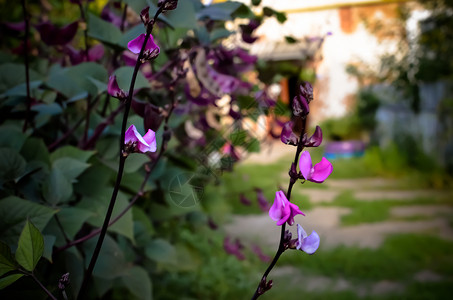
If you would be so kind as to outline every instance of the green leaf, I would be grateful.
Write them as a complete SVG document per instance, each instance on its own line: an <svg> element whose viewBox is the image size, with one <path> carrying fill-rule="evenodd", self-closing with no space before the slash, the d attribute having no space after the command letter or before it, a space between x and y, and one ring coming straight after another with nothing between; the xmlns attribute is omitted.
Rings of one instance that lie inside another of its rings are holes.
<svg viewBox="0 0 453 300"><path fill-rule="evenodd" d="M67 236L71 239L73 239L87 219L91 217L93 214L92 212L74 207L64 207L58 213L58 217L63 228Z"/></svg>
<svg viewBox="0 0 453 300"><path fill-rule="evenodd" d="M73 192L72 184L69 179L65 177L64 173L58 168L53 168L50 173L50 175L48 179L45 183L43 187L43 196L47 202L53 205L69 200Z"/></svg>
<svg viewBox="0 0 453 300"><path fill-rule="evenodd" d="M194 6L191 1L179 1L177 9L170 11L166 14L167 19L173 27L186 28L192 29L196 28L197 24L195 10Z"/></svg>
<svg viewBox="0 0 453 300"><path fill-rule="evenodd" d="M84 209L93 213L93 215L86 221L90 224L96 227L101 227L111 198L112 189L108 188L103 188L101 193L94 197L84 197L77 207L77 208ZM109 231L118 233L128 238L134 242L132 212L130 210L122 216L115 224L109 227ZM129 203L128 198L121 192L119 192L117 198L114 209L112 214L112 218L116 217Z"/></svg>
<svg viewBox="0 0 453 300"><path fill-rule="evenodd" d="M124 66L126 67L121 67L117 69L114 73L117 77L117 80L118 84L123 90L127 92L133 72L134 68L132 67ZM150 85L148 81L141 72L138 72L137 77L134 88L135 90L143 88L148 88L151 86Z"/></svg>
<svg viewBox="0 0 453 300"><path fill-rule="evenodd" d="M41 233L31 222L27 220L19 239L18 247L15 254L16 260L22 267L29 271L33 271L40 259L43 253L44 249L44 241L43 237Z"/></svg>
<svg viewBox="0 0 453 300"><path fill-rule="evenodd" d="M118 28L111 23L103 20L91 13L88 13L88 36L98 40L110 46L119 47L119 42L121 38L122 34L119 28Z"/></svg>
<svg viewBox="0 0 453 300"><path fill-rule="evenodd" d="M26 163L22 156L12 149L6 148L0 148L0 158L1 156L0 165L0 183L5 182L16 179L21 176L24 172L26 167Z"/></svg>
<svg viewBox="0 0 453 300"><path fill-rule="evenodd" d="M106 234L100 254L95 267L93 271L93 275L99 277L106 279L113 279L119 277L123 275L127 269L127 263L125 260L123 252L113 238ZM86 257L91 257L93 253L97 241L96 237L95 239L91 239L85 242L83 246L86 252ZM90 260L88 259L84 262L87 268Z"/></svg>
<svg viewBox="0 0 453 300"><path fill-rule="evenodd" d="M80 161L73 158L65 157L58 159L53 162L53 168L58 169L65 178L70 182L74 182L77 177L81 174L88 168L90 167L90 164L85 163Z"/></svg>
<svg viewBox="0 0 453 300"><path fill-rule="evenodd" d="M20 153L28 162L33 161L39 161L43 162L47 165L50 166L50 156L47 148L42 139L35 138L33 137L29 137L25 142L23 147L22 148Z"/></svg>
<svg viewBox="0 0 453 300"><path fill-rule="evenodd" d="M197 13L197 19L201 19L206 17L211 19L212 20L218 20L223 21L230 20L231 18L231 14L239 8L242 4L238 2L232 1L228 1L226 2L213 4L206 7Z"/></svg>
<svg viewBox="0 0 453 300"><path fill-rule="evenodd" d="M98 189L101 187L107 186L107 185L112 175L116 174L116 171L113 171L96 160L92 161L93 166L88 169L82 174L78 178L78 182L73 185L75 191L85 196L91 196L95 197L102 193L102 189Z"/></svg>
<svg viewBox="0 0 453 300"><path fill-rule="evenodd" d="M12 271L16 269L16 264L14 259L11 253L10 247L4 243L0 241L0 276L2 276L6 273Z"/></svg>
<svg viewBox="0 0 453 300"><path fill-rule="evenodd" d="M7 244L11 246L16 244L25 222L28 218L39 230L43 230L50 219L56 211L48 207L31 202L11 195L10 197L0 200L0 224L0 239Z"/></svg>
<svg viewBox="0 0 453 300"><path fill-rule="evenodd" d="M134 266L127 270L125 274L121 277L121 281L128 290L139 299L146 300L152 300L152 285L151 280L148 273L144 268L138 266Z"/></svg>
<svg viewBox="0 0 453 300"><path fill-rule="evenodd" d="M48 261L53 262L52 260L53 248L54 245L56 240L56 237L52 235L45 235L43 236L44 240L44 246L43 257L47 259Z"/></svg>
<svg viewBox="0 0 453 300"><path fill-rule="evenodd" d="M8 63L0 65L0 94L26 81L25 72L25 65L21 64ZM31 81L40 80L40 75L35 71L29 68L29 76L30 76L29 80Z"/></svg>
<svg viewBox="0 0 453 300"><path fill-rule="evenodd" d="M88 161L89 158L94 155L95 151L85 151L75 147L71 146L66 146L59 148L51 154L51 161L53 162L61 158L68 157L70 157L84 162Z"/></svg>
<svg viewBox="0 0 453 300"><path fill-rule="evenodd" d="M145 253L148 258L157 262L166 263L174 263L176 260L176 252L174 247L164 239L155 239L150 242L145 249Z"/></svg>
<svg viewBox="0 0 453 300"><path fill-rule="evenodd" d="M14 126L8 125L2 125L0 128L0 147L10 148L16 150L17 152L20 151L24 144L27 137L22 131L20 128Z"/></svg>
<svg viewBox="0 0 453 300"><path fill-rule="evenodd" d="M23 276L25 275L23 274L14 274L1 278L0 279L0 290L10 285L16 281Z"/></svg>
<svg viewBox="0 0 453 300"><path fill-rule="evenodd" d="M137 172L145 163L150 161L150 159L145 155L141 153L133 153L128 156L128 157L125 164L124 171L126 173L130 173Z"/></svg>
<svg viewBox="0 0 453 300"><path fill-rule="evenodd" d="M231 143L235 146L243 146L247 137L247 132L244 130L236 130L231 133L230 136Z"/></svg>
<svg viewBox="0 0 453 300"><path fill-rule="evenodd" d="M151 222L150 218L141 207L133 206L132 210L133 214L134 226L134 235L136 242L138 246L145 246L150 240L151 236L154 236L155 230Z"/></svg>

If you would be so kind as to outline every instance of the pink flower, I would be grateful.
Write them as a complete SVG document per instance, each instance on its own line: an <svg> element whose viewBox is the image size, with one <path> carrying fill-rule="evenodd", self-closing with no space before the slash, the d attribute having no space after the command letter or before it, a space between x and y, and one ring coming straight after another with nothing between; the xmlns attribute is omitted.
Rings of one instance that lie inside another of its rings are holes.
<svg viewBox="0 0 453 300"><path fill-rule="evenodd" d="M156 152L157 147L156 143L155 132L150 129L148 131L143 137L139 134L135 126L131 125L127 130L125 134L125 140L126 148L131 152L139 152L143 153L150 152Z"/></svg>
<svg viewBox="0 0 453 300"><path fill-rule="evenodd" d="M301 155L299 161L299 167L302 174L305 179L317 183L321 183L332 173L333 169L332 165L327 159L323 157L322 160L313 167L310 154L305 150Z"/></svg>
<svg viewBox="0 0 453 300"><path fill-rule="evenodd" d="M320 237L314 230L308 237L305 231L302 227L301 225L297 224L297 227L298 239L296 243L296 249L301 250L307 253L308 254L312 254L318 249L320 241Z"/></svg>
<svg viewBox="0 0 453 300"><path fill-rule="evenodd" d="M120 99L124 99L126 98L126 94L119 86L117 82L115 74L109 77L109 78L107 90L109 94L113 97Z"/></svg>
<svg viewBox="0 0 453 300"><path fill-rule="evenodd" d="M294 217L299 214L306 216L303 212L301 212L298 206L290 202L286 197L283 191L278 191L274 200L274 202L269 211L270 218L277 222L276 225L279 226L283 225L286 221L290 225L294 225Z"/></svg>
<svg viewBox="0 0 453 300"><path fill-rule="evenodd" d="M143 44L145 39L145 34L140 34L138 37L132 40L128 43L128 49L132 52L136 54L140 53ZM150 35L145 47L145 53L148 57L152 52L156 57L158 53L159 55L160 49L155 43L152 35Z"/></svg>

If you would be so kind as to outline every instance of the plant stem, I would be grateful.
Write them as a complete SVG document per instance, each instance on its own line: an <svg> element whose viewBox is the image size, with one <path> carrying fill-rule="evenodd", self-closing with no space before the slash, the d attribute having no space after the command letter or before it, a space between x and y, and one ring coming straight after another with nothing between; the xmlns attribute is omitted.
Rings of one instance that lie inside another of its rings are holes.
<svg viewBox="0 0 453 300"><path fill-rule="evenodd" d="M58 299L42 284L33 273L28 274L33 278L33 279L44 291L51 299L56 300Z"/></svg>
<svg viewBox="0 0 453 300"><path fill-rule="evenodd" d="M28 13L26 9L26 1L22 0L21 3L22 4L23 16L25 24L25 33L23 38L23 42L24 46L23 51L25 67L26 87L26 93L27 107L25 121L23 127L23 131L24 133L27 129L28 124L31 114L31 105L30 88L29 67L28 46L29 24L29 18Z"/></svg>
<svg viewBox="0 0 453 300"><path fill-rule="evenodd" d="M88 44L87 27L87 22L83 6L81 2L82 1L78 1L78 5L80 10L81 19L83 20L85 28L84 29L84 47L85 45L84 51L84 55L87 62L89 60L89 56L88 52L89 48Z"/></svg>
<svg viewBox="0 0 453 300"><path fill-rule="evenodd" d="M286 250L284 244L285 235L286 227L286 223L284 223L281 228L281 231L279 245L276 253L272 261L264 273L260 282L254 294L251 299L253 300L256 299L266 291L260 291L261 282L266 282L268 275L274 267L282 253ZM305 122L303 127L300 135L294 160L293 164L297 165L300 154L304 148L302 139L305 129ZM295 182L291 178L287 190L286 196L289 202L290 201L291 193Z"/></svg>
<svg viewBox="0 0 453 300"><path fill-rule="evenodd" d="M122 20L121 22L120 29L123 33L124 30L126 17L127 15L128 4L126 3L123 10Z"/></svg>
<svg viewBox="0 0 453 300"><path fill-rule="evenodd" d="M164 4L157 11L154 17L154 19L146 29L146 35L139 54L136 63L132 77L127 98L125 101L125 110L123 116L121 134L119 143L120 147L119 156L119 164L117 178L109 205L99 237L83 281L77 299L81 300L86 298L88 284L90 280L105 237L118 193L124 169L125 159L126 161L124 139L125 141L125 134L128 116L130 110L134 89L135 83L147 42L151 34L155 22L158 16L162 11Z"/></svg>

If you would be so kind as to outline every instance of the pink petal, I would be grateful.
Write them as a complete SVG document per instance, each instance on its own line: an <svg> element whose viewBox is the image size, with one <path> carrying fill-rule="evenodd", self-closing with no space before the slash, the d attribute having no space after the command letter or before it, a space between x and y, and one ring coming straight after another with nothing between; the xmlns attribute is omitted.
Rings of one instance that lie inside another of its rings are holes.
<svg viewBox="0 0 453 300"><path fill-rule="evenodd" d="M149 129L148 131L143 138L149 146L149 150L148 151L152 152L156 152L157 148L155 133L153 130Z"/></svg>
<svg viewBox="0 0 453 300"><path fill-rule="evenodd" d="M302 174L306 180L310 180L311 176L312 169L313 167L310 154L306 151L305 151L301 153L299 160L299 168Z"/></svg>
<svg viewBox="0 0 453 300"><path fill-rule="evenodd" d="M318 249L320 242L320 238L318 234L314 231L309 235L309 236L303 239L303 242L300 249L308 254L313 254Z"/></svg>
<svg viewBox="0 0 453 300"><path fill-rule="evenodd" d="M294 217L299 214L300 214L304 216L306 215L301 211L297 205L292 203L288 201L288 205L290 208L290 215L287 221L290 226L292 226L294 223Z"/></svg>
<svg viewBox="0 0 453 300"><path fill-rule="evenodd" d="M321 161L314 166L314 170L312 175L310 179L307 179L313 182L320 183L327 179L330 174L332 173L333 169L332 165L327 159L323 157Z"/></svg>
<svg viewBox="0 0 453 300"><path fill-rule="evenodd" d="M125 134L125 142L126 144L130 142L137 142L137 147L140 152L144 153L150 151L150 146L137 131L135 126L131 125L128 129Z"/></svg>
<svg viewBox="0 0 453 300"><path fill-rule="evenodd" d="M279 221L280 220L282 216L283 206L284 205L281 200L281 198L277 196L278 194L278 192L276 192L276 195L274 199L274 203L273 204L269 210L269 215L271 219L275 221Z"/></svg>
<svg viewBox="0 0 453 300"><path fill-rule="evenodd" d="M140 53L143 43L145 39L145 34L140 34L138 37L132 40L128 43L128 49L132 52L137 54ZM152 35L151 34L147 42L145 49L146 50L152 51L157 48L158 49L157 53L159 53L160 49L154 42Z"/></svg>
<svg viewBox="0 0 453 300"><path fill-rule="evenodd" d="M108 86L107 90L109 94L113 97L118 97L121 91L117 82L116 77L117 76L113 75L109 77Z"/></svg>

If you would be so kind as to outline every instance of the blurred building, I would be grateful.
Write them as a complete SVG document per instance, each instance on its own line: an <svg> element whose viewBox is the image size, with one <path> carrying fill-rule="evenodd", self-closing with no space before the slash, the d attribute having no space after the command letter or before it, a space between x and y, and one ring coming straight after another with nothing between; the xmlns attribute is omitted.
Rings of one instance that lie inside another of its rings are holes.
<svg viewBox="0 0 453 300"><path fill-rule="evenodd" d="M394 53L398 51L398 43L401 36L405 34L406 29L399 20L399 9L407 0L392 1L378 0L262 0L260 7L267 7L286 13L287 21L282 24L274 18L267 18L254 34L258 39L251 47L251 52L268 61L287 61L294 65L300 64L302 77L309 77L311 73L316 76L315 93L315 100L311 106L310 123L315 124L328 117L343 117L353 105L360 83L358 79L347 72L347 67L356 64L364 64L371 68L378 68L381 56L387 53ZM295 84L299 78L287 78L282 83L283 92L282 96L291 99L296 88ZM291 44L286 43L286 37L294 38L295 42ZM238 0L249 5L251 0Z"/></svg>

